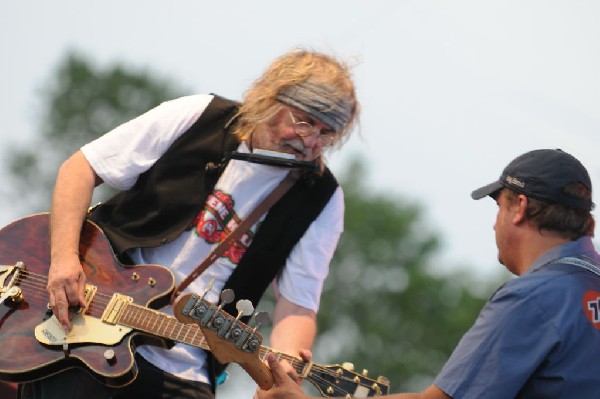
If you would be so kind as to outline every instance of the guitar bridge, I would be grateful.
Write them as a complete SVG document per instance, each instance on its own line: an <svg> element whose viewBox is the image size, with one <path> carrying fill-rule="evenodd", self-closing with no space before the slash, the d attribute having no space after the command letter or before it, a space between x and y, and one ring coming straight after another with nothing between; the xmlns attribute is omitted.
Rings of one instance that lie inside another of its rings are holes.
<svg viewBox="0 0 600 399"><path fill-rule="evenodd" d="M0 304L4 303L6 300L10 299L14 303L20 303L24 299L20 287L16 286L15 284L22 271L25 271L25 264L19 260L14 266L0 265ZM10 281L5 286L6 279L12 274Z"/></svg>

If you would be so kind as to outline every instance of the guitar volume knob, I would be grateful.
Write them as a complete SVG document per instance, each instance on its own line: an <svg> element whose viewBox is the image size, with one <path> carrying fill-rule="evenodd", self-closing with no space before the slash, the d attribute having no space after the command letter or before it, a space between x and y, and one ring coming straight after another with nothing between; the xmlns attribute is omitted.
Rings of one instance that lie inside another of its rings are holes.
<svg viewBox="0 0 600 399"><path fill-rule="evenodd" d="M104 357L108 364L112 364L116 363L116 356L114 350L110 349L108 349L104 351Z"/></svg>

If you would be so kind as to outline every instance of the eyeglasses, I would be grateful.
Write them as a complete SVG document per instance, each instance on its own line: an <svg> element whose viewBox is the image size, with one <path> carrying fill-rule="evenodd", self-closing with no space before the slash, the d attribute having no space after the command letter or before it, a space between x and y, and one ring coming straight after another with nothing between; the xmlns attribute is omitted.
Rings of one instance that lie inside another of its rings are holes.
<svg viewBox="0 0 600 399"><path fill-rule="evenodd" d="M310 137L316 134L320 145L323 147L328 147L334 144L336 137L336 133L332 131L324 131L321 129L317 128L308 122L299 120L296 119L292 112L288 110L296 134L301 137Z"/></svg>

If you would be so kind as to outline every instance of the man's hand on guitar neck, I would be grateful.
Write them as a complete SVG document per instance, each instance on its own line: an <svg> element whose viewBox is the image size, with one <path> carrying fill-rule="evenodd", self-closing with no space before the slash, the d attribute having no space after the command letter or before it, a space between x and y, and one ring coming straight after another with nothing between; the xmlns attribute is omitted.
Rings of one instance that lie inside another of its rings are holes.
<svg viewBox="0 0 600 399"><path fill-rule="evenodd" d="M299 385L294 382L287 374L282 364L274 354L270 354L267 359L269 367L271 370L275 382L272 388L267 391L258 389L254 399L312 399L302 389ZM419 393L409 393L393 394L381 396L382 398L397 399L453 399L442 391L435 385L431 385L423 391Z"/></svg>
<svg viewBox="0 0 600 399"><path fill-rule="evenodd" d="M274 378L275 384L269 391L257 390L255 397L257 399L309 399L310 397L306 395L302 389L287 373L283 364L279 362L274 354L270 354L267 359Z"/></svg>

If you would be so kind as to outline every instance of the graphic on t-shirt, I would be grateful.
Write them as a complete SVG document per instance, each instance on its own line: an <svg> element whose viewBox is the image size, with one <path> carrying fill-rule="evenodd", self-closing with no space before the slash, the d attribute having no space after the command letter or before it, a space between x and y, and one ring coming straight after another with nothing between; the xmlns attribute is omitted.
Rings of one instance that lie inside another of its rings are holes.
<svg viewBox="0 0 600 399"><path fill-rule="evenodd" d="M234 209L234 201L230 195L216 189L207 199L204 208L196 218L195 223L196 227L195 231L198 236L204 239L208 243L213 244L222 242L229 234L229 233L237 228L241 221ZM251 228L250 231L245 232L236 242L227 249L223 256L227 258L233 263L237 265L252 241L254 234Z"/></svg>
<svg viewBox="0 0 600 399"><path fill-rule="evenodd" d="M600 330L600 292L594 291L588 291L584 293L583 301L583 305L585 314L587 318L592 324L596 329Z"/></svg>

